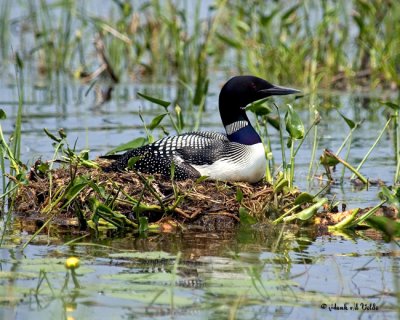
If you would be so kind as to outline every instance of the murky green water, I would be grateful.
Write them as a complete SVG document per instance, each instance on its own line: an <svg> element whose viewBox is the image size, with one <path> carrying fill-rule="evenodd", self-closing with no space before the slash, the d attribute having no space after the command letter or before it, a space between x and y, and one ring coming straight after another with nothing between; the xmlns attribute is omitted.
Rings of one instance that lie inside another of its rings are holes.
<svg viewBox="0 0 400 320"><path fill-rule="evenodd" d="M398 273L398 247L362 236L352 239L339 236L314 237L305 231L301 233L281 227L273 230L238 230L232 233L201 233L188 231L183 233L150 235L146 238L128 237L103 240L85 239L73 246L62 245L65 240L52 232L50 238L43 236L21 253L18 245L27 239L27 235L20 236L16 227L10 244L0 249L1 310L0 315L2 319L120 319L153 318L160 319L222 319L226 318L247 319L303 319L356 318L369 319L396 318L395 277ZM65 259L71 255L80 257L81 265L76 272L76 284L64 268ZM44 273L47 278L40 283L40 276ZM335 306L349 310L334 310Z"/></svg>

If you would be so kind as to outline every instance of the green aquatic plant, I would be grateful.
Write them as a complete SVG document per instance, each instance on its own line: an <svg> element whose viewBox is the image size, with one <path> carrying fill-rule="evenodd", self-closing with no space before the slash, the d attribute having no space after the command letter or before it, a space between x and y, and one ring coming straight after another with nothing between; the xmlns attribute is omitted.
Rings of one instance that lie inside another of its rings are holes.
<svg viewBox="0 0 400 320"><path fill-rule="evenodd" d="M98 50L93 46L86 46L87 40L95 35L104 41L104 53L117 78L122 79L137 78L143 75L156 82L165 82L166 77L177 80L181 85L176 96L180 99L185 93L185 86L194 86L191 102L197 111L204 110L204 93L210 71L226 70L229 65L229 73L249 73L262 77L266 76L274 82L288 82L314 90L318 87L334 87L345 88L357 85L369 86L373 88L378 86L395 88L399 86L398 63L399 27L397 23L400 17L400 6L398 2L389 1L374 1L370 3L360 0L312 3L303 0L288 6L281 2L252 2L251 6L236 0L232 2L218 1L208 7L200 0L191 2L151 0L133 4L127 1L114 1L109 3L109 15L97 16L89 11L87 3L63 0L56 3L43 1L13 4L9 1L4 1L1 12L3 26L0 35L4 65L10 61L9 44L12 37L10 23L23 25L15 39L18 46L24 49L24 59L36 62L38 73L51 79L53 74L64 73L84 78L88 71L98 62L92 53ZM11 20L11 6L17 6L20 16ZM31 35L34 41L27 41ZM31 22L24 26L26 20Z"/></svg>
<svg viewBox="0 0 400 320"><path fill-rule="evenodd" d="M383 186L378 196L382 199L380 203L369 209L364 211L360 216L360 208L353 209L347 217L333 226L329 226L329 230L334 231L352 229L366 225L382 232L391 240L400 235L400 223L392 218L384 216L378 216L374 214L385 204L388 204L393 207L398 211L400 204L399 189L394 187L392 191L388 187Z"/></svg>
<svg viewBox="0 0 400 320"><path fill-rule="evenodd" d="M394 179L394 183L397 184L399 183L400 171L400 116L399 112L400 108L400 105L390 101L385 101L387 102L382 102L380 103L390 109L391 112L389 120L392 119L393 127L393 133L394 149L396 165L396 169Z"/></svg>

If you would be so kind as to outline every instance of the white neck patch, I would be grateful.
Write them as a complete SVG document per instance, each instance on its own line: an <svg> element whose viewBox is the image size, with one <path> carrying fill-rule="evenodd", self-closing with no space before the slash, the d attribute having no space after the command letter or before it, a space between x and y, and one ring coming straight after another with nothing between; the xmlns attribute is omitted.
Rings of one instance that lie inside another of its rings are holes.
<svg viewBox="0 0 400 320"><path fill-rule="evenodd" d="M243 121L237 121L225 126L225 128L227 135L230 135L239 130L249 125L249 122L247 121L241 120Z"/></svg>

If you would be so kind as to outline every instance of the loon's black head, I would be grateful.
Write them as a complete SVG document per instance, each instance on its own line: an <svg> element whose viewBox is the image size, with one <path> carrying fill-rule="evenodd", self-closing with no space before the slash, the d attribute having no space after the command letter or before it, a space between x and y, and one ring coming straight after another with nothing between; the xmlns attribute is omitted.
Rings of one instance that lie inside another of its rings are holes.
<svg viewBox="0 0 400 320"><path fill-rule="evenodd" d="M244 110L249 103L274 95L286 95L301 92L297 90L274 85L260 78L253 76L237 76L232 78L225 84L221 90L219 98L219 108L223 123L226 125L239 120L241 116L247 120Z"/></svg>

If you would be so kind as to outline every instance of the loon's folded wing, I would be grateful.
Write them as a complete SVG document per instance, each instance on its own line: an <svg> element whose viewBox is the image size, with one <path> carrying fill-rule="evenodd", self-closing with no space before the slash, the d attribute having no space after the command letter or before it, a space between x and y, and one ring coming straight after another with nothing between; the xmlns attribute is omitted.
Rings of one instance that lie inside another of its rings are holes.
<svg viewBox="0 0 400 320"><path fill-rule="evenodd" d="M208 132L200 132L196 133L191 133L187 144L176 149L176 154L185 162L189 164L198 165L209 165L213 163L224 155L227 145L229 141L225 135L220 133Z"/></svg>
<svg viewBox="0 0 400 320"><path fill-rule="evenodd" d="M220 153L225 144L229 141L225 135L221 133L209 132L192 132L177 136L167 137L159 140L151 144L143 146L139 148L130 150L121 155L115 155L111 158L117 160L105 169L105 171L116 171L123 170L127 167L129 159L135 157L139 157L133 168L141 172L150 173L160 173L169 177L171 170L171 164L174 163L175 169L175 179L198 178L200 174L191 164L196 165L209 164L217 160Z"/></svg>

